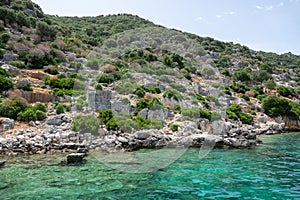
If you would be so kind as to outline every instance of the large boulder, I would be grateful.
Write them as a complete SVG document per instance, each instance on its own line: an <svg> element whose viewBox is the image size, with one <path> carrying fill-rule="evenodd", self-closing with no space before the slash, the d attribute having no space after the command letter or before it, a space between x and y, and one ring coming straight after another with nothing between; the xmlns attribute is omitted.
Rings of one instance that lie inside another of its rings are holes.
<svg viewBox="0 0 300 200"><path fill-rule="evenodd" d="M113 94L111 90L96 90L98 91L93 91L89 92L88 97L88 103L89 107L95 110L99 111L107 109L111 109L111 101L113 98Z"/></svg>
<svg viewBox="0 0 300 200"><path fill-rule="evenodd" d="M10 130L14 128L14 120L9 118L3 118L2 121L2 129L5 130Z"/></svg>
<svg viewBox="0 0 300 200"><path fill-rule="evenodd" d="M16 76L17 76L21 74L21 70L18 68L11 65L5 64L1 66L1 68L6 70L12 74Z"/></svg>

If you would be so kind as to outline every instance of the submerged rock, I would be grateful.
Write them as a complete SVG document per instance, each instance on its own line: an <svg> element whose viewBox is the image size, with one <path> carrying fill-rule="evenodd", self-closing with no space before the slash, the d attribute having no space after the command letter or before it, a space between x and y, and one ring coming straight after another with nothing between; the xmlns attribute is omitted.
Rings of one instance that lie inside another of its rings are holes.
<svg viewBox="0 0 300 200"><path fill-rule="evenodd" d="M86 154L84 153L74 153L67 155L67 164L70 164L79 163L83 162L83 158L84 158Z"/></svg>
<svg viewBox="0 0 300 200"><path fill-rule="evenodd" d="M4 161L0 160L0 167L5 165L6 161Z"/></svg>

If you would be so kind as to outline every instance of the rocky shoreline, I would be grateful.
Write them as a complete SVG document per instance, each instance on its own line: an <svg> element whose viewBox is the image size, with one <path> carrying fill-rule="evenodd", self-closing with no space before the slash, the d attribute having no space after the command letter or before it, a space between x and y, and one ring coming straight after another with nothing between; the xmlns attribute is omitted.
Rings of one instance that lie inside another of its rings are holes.
<svg viewBox="0 0 300 200"><path fill-rule="evenodd" d="M204 143L208 141L214 146L225 146L233 148L250 148L261 142L256 136L266 134L280 134L289 130L284 123L271 122L258 125L247 125L232 121L227 121L220 120L212 122L201 117L198 121L183 121L179 130L174 132L166 127L160 130L153 129L136 131L132 133L125 133L118 131L107 131L104 126L100 126L99 135L93 135L89 133L80 134L71 130L72 118L66 114L62 114L50 118L44 122L29 122L30 128L25 130L23 129L6 131L0 138L0 154L5 155L32 154L50 154L62 152L76 153L85 153L92 150L107 152L111 153L121 151L132 151L144 148L150 148L154 149L166 147L174 148L183 146L188 147L201 147ZM2 126L9 128L13 128L13 120L3 119Z"/></svg>

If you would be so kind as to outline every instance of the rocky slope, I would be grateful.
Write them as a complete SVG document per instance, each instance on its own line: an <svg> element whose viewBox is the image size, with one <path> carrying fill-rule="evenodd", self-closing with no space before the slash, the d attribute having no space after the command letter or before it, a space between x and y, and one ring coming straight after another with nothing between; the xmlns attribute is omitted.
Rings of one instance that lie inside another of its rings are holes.
<svg viewBox="0 0 300 200"><path fill-rule="evenodd" d="M290 53L279 55L272 53L254 51L242 45L217 41L211 38L205 38L175 30L170 30L132 15L118 15L81 18L58 17L44 14L38 6L30 1L19 2L15 0L1 2L1 9L0 22L1 47L0 56L0 75L1 93L0 114L1 118L0 153L14 154L21 153L43 153L61 151L75 151L85 149L93 149L111 152L116 151L130 151L142 148L153 148L191 146L201 146L208 143L213 146L250 147L260 141L255 137L260 134L275 134L293 130L300 130L299 116L300 112L299 97L300 92L299 71L300 57ZM74 20L79 23L74 27ZM124 23L129 24L124 29Z"/></svg>

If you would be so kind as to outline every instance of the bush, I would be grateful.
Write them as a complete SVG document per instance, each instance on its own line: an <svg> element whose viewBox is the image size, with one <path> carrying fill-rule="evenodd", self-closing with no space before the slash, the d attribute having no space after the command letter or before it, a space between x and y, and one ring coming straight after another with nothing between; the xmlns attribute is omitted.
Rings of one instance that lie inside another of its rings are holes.
<svg viewBox="0 0 300 200"><path fill-rule="evenodd" d="M104 124L107 124L109 120L110 121L114 116L112 110L102 110L101 112L100 110L99 116L101 120Z"/></svg>
<svg viewBox="0 0 300 200"><path fill-rule="evenodd" d="M240 96L242 97L241 98L245 99L246 101L250 101L250 97L248 95L244 94Z"/></svg>
<svg viewBox="0 0 300 200"><path fill-rule="evenodd" d="M271 117L276 117L282 115L288 115L291 109L292 109L289 103L286 99L280 98L274 95L270 95L268 96L262 100L262 108L263 108L265 113Z"/></svg>
<svg viewBox="0 0 300 200"><path fill-rule="evenodd" d="M230 84L230 88L234 90L234 91L238 93L242 93L244 94L245 92L250 90L250 89L247 85L235 82L235 84L234 82L231 86Z"/></svg>
<svg viewBox="0 0 300 200"><path fill-rule="evenodd" d="M9 62L9 64L18 68L23 69L26 67L25 63L22 61L13 61Z"/></svg>
<svg viewBox="0 0 300 200"><path fill-rule="evenodd" d="M246 81L250 81L251 79L249 75L249 72L245 69L240 69L236 71L233 73L233 75L234 79L240 81L244 81L242 82Z"/></svg>
<svg viewBox="0 0 300 200"><path fill-rule="evenodd" d="M184 120L192 120L199 119L200 117L200 109L198 108L183 108L181 109L181 113L183 116Z"/></svg>
<svg viewBox="0 0 300 200"><path fill-rule="evenodd" d="M178 131L178 130L180 126L181 125L176 124L172 124L169 126L172 131L174 132Z"/></svg>
<svg viewBox="0 0 300 200"><path fill-rule="evenodd" d="M267 80L272 79L272 77L270 73L269 73L265 70L260 70L252 72L251 77L252 75L252 80L255 81L262 83L262 82Z"/></svg>
<svg viewBox="0 0 300 200"><path fill-rule="evenodd" d="M38 121L40 121L46 119L47 117L45 112L38 110L36 112L36 117Z"/></svg>
<svg viewBox="0 0 300 200"><path fill-rule="evenodd" d="M0 38L2 43L7 43L9 41L10 37L11 36L7 33L3 33Z"/></svg>
<svg viewBox="0 0 300 200"><path fill-rule="evenodd" d="M200 112L200 117L205 118L210 120L211 118L211 112L209 110L201 109Z"/></svg>
<svg viewBox="0 0 300 200"><path fill-rule="evenodd" d="M292 93L290 89L284 86L280 85L279 87L278 85L276 89L277 91L281 96L288 97L290 95L292 95Z"/></svg>
<svg viewBox="0 0 300 200"><path fill-rule="evenodd" d="M170 99L173 99L177 101L181 101L183 98L181 94L176 90L167 90L163 95L164 98L166 98L166 97Z"/></svg>
<svg viewBox="0 0 300 200"><path fill-rule="evenodd" d="M34 109L37 110L44 112L48 111L47 110L47 105L43 103L37 103L34 105Z"/></svg>
<svg viewBox="0 0 300 200"><path fill-rule="evenodd" d="M7 90L13 88L13 82L10 80L9 80L5 77L1 75L0 76L0 92L6 91Z"/></svg>
<svg viewBox="0 0 300 200"><path fill-rule="evenodd" d="M73 118L72 130L75 131L82 133L91 133L95 135L99 134L98 133L99 125L98 119L93 115L87 115L85 116L77 116Z"/></svg>
<svg viewBox="0 0 300 200"><path fill-rule="evenodd" d="M58 104L55 108L56 110L56 114L59 114L57 115L64 113L65 111L64 106L62 104Z"/></svg>
<svg viewBox="0 0 300 200"><path fill-rule="evenodd" d="M27 122L32 121L36 121L37 119L36 111L32 108L30 107L29 106L26 110L19 113L18 114L18 118L16 118L20 121L25 121Z"/></svg>
<svg viewBox="0 0 300 200"><path fill-rule="evenodd" d="M30 83L29 81L25 83L23 82L18 83L17 86L18 89L21 89L25 91L32 91L33 89L32 88L31 81Z"/></svg>
<svg viewBox="0 0 300 200"><path fill-rule="evenodd" d="M55 75L59 74L59 72L57 68L58 67L54 67L52 66L50 67L49 67L45 69L44 68L44 72L49 73L47 74Z"/></svg>
<svg viewBox="0 0 300 200"><path fill-rule="evenodd" d="M1 117L5 117L13 119L16 119L18 114L18 112L17 108L16 108L13 106L8 104L2 103L0 103L0 115Z"/></svg>
<svg viewBox="0 0 300 200"><path fill-rule="evenodd" d="M275 81L272 79L270 79L263 82L263 83L265 87L272 90L275 89L276 85Z"/></svg>
<svg viewBox="0 0 300 200"><path fill-rule="evenodd" d="M239 104L232 104L228 109L227 107L226 113L228 118L236 120L240 119L242 123L247 124L251 124L253 120L253 117L250 115L246 113L242 112L242 110Z"/></svg>

